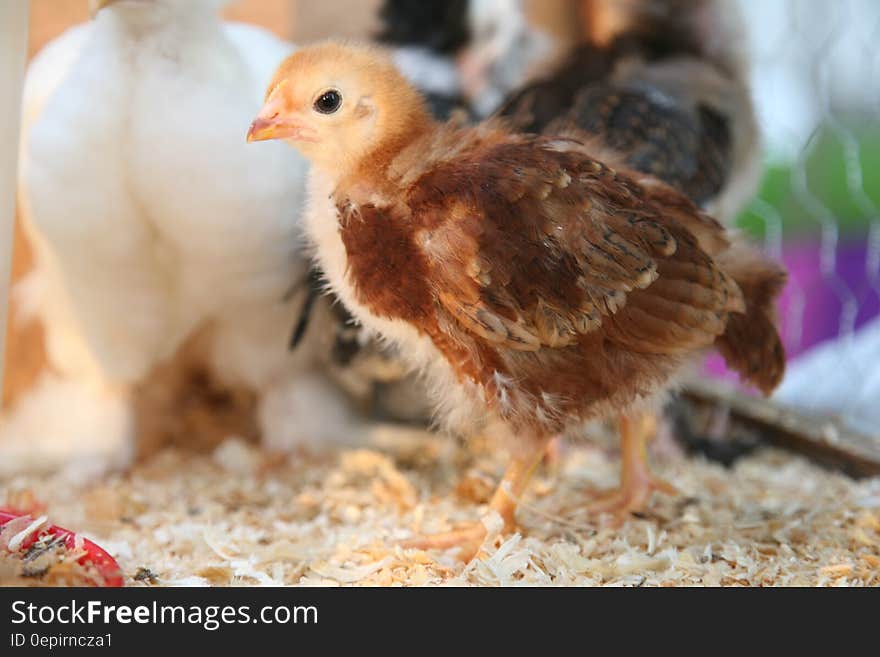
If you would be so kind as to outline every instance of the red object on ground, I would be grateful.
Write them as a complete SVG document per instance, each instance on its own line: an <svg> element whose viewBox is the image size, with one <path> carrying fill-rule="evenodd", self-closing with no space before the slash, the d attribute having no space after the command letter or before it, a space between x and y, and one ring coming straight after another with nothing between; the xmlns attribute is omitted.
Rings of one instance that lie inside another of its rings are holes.
<svg viewBox="0 0 880 657"><path fill-rule="evenodd" d="M93 566L104 579L103 583L94 582L93 586L118 587L124 586L124 580L121 569L113 557L98 545L88 540L83 538L81 548L85 553L76 561L83 566ZM66 548L71 551L76 550L76 533L54 525L49 525L40 528L34 532L23 541L18 551L25 551L44 536L49 535L63 540ZM31 514L22 514L6 509L0 509L0 529L13 520L24 517L35 519Z"/></svg>

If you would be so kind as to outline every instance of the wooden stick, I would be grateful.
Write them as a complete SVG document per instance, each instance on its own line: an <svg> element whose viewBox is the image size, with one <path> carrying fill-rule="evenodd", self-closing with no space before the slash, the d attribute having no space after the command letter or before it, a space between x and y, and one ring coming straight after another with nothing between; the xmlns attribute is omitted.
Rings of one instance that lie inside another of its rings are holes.
<svg viewBox="0 0 880 657"><path fill-rule="evenodd" d="M15 195L17 176L17 161L22 90L27 54L29 0L6 0L0 4L0 98L4 99L0 106L0 336L5 336L10 298L10 284L15 206ZM0 384L3 379L4 349L0 348Z"/></svg>
<svg viewBox="0 0 880 657"><path fill-rule="evenodd" d="M695 381L688 384L680 395L686 400L697 405L728 408L736 420L754 429L761 438L771 444L804 455L825 466L841 470L854 477L880 476L880 436L870 437L852 430L835 418L810 414L774 401L748 396L720 382L708 381Z"/></svg>

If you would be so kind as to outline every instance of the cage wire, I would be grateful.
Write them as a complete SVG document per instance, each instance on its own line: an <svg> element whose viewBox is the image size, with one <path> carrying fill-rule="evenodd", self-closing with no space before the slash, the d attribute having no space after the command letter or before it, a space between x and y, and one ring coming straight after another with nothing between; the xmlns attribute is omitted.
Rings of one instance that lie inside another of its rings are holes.
<svg viewBox="0 0 880 657"><path fill-rule="evenodd" d="M765 145L766 165L760 192L740 218L740 226L763 240L768 254L785 262L791 275L780 305L782 331L792 372L800 359L823 342L838 341L834 367L823 376L814 371L816 389L832 386L843 401L831 409L843 418L858 412L870 392L880 404L880 390L868 390L880 369L880 343L873 351L878 359L864 358L864 352L846 348L880 311L880 54L874 46L880 36L880 4L872 0L777 0L770 2L740 1L750 40L754 99ZM862 424L880 441L876 420Z"/></svg>

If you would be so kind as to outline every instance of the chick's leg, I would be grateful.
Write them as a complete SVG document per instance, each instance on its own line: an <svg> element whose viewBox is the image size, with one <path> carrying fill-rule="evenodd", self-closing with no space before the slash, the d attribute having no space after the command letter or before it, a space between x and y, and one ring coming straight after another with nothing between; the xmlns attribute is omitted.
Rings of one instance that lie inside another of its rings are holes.
<svg viewBox="0 0 880 657"><path fill-rule="evenodd" d="M615 515L618 522L622 522L630 513L644 510L654 490L670 494L677 494L675 487L652 474L648 464L646 444L656 431L656 416L647 414L642 416L621 416L619 423L622 459L620 488L603 495L587 506L588 511L596 513L609 511Z"/></svg>
<svg viewBox="0 0 880 657"><path fill-rule="evenodd" d="M405 542L404 547L423 549L446 549L459 546L458 557L464 561L469 561L477 555L489 533L489 528L497 526L497 519L500 518L505 532L512 531L515 527L514 515L519 498L523 492L535 468L542 460L546 447L546 442L541 444L523 456L514 457L503 478L489 502L489 512L482 520L470 523L458 529L448 532L415 538Z"/></svg>

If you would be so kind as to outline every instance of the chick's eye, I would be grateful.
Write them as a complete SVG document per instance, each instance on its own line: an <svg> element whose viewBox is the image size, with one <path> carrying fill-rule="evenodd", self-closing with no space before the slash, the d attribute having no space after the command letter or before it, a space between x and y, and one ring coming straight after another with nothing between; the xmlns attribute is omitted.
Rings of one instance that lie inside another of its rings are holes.
<svg viewBox="0 0 880 657"><path fill-rule="evenodd" d="M314 105L315 110L324 114L331 114L338 110L342 101L342 96L337 90L328 90L319 96Z"/></svg>

